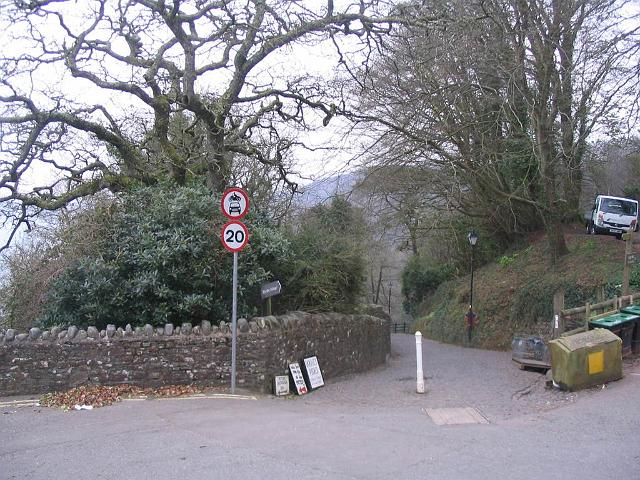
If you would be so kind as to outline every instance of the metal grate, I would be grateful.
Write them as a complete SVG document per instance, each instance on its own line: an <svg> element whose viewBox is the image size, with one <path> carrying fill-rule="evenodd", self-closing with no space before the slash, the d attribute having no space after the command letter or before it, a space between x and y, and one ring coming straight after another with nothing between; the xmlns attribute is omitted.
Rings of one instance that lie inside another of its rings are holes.
<svg viewBox="0 0 640 480"><path fill-rule="evenodd" d="M393 323L392 326L392 333L410 333L410 331L409 324L405 323Z"/></svg>

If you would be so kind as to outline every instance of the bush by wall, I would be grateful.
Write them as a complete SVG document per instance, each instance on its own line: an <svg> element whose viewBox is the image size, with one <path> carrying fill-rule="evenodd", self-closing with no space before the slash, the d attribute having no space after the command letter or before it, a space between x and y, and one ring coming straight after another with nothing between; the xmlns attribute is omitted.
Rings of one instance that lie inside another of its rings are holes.
<svg viewBox="0 0 640 480"><path fill-rule="evenodd" d="M339 197L332 201L330 205L318 205L307 211L301 218L299 229L290 236L292 253L291 262L282 268L282 277L286 283L283 300L290 308L311 311L330 311L353 312L362 299L365 276L365 223L361 212L344 199Z"/></svg>
<svg viewBox="0 0 640 480"><path fill-rule="evenodd" d="M177 323L184 317L199 323L206 320L216 324L230 315L232 267L231 255L222 247L219 239L220 229L225 220L219 212L219 200L203 187L178 187L174 185L161 185L141 189L123 196L122 200L114 205L104 236L94 251L77 260L54 279L47 294L44 314L39 321L42 327L61 325L95 326L101 329L110 324L123 327L128 323L135 325ZM250 243L243 251L239 268L242 284L239 294L239 314L244 315L255 314L259 305L251 302L262 283L270 279L269 272L262 264L286 262L287 240L264 219L249 217L247 221L252 234Z"/></svg>

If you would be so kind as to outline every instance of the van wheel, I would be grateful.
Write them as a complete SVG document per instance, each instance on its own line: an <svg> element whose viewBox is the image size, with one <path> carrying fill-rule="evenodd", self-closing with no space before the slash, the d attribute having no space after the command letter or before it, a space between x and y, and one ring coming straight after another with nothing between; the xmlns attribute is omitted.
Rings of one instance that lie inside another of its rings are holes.
<svg viewBox="0 0 640 480"><path fill-rule="evenodd" d="M586 232L589 235L594 235L595 233L594 226L592 221L589 221L587 225Z"/></svg>

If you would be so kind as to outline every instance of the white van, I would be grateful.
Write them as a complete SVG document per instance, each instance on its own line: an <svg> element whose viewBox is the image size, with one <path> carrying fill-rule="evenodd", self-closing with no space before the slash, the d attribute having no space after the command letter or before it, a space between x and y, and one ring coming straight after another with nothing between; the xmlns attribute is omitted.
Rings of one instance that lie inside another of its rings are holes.
<svg viewBox="0 0 640 480"><path fill-rule="evenodd" d="M591 214L587 222L587 234L612 234L619 237L625 232L638 230L638 201L633 199L603 195L597 195L595 201Z"/></svg>

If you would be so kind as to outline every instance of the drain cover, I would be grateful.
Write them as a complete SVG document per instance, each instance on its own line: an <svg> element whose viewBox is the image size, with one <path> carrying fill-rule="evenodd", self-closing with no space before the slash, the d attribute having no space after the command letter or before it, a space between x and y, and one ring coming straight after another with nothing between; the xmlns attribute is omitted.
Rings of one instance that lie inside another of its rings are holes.
<svg viewBox="0 0 640 480"><path fill-rule="evenodd" d="M426 409L426 412L436 425L447 425L470 424L489 424L488 420L477 410L471 407L464 407L462 408L446 408Z"/></svg>

